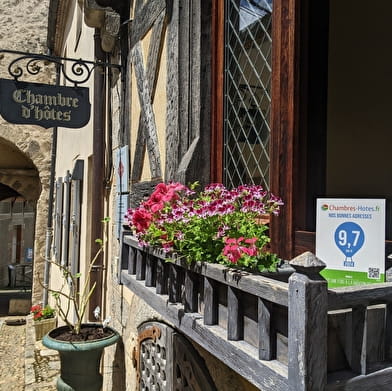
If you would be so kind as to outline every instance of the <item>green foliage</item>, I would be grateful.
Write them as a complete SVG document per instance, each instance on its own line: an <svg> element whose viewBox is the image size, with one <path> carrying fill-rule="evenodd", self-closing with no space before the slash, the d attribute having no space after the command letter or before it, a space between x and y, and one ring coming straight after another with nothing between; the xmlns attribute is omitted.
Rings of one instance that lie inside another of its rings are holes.
<svg viewBox="0 0 392 391"><path fill-rule="evenodd" d="M186 258L190 262L195 261L217 263L259 271L274 270L281 260L269 251L268 223L271 215L277 215L282 204L280 199L267 192L260 186L243 186L230 190L219 184L208 185L201 193L195 193L196 183L186 187L177 183L167 184L159 184L148 200L144 201L138 208L129 210L127 217L131 227L134 231L142 245L146 244L161 247L169 253L175 253Z"/></svg>
<svg viewBox="0 0 392 391"><path fill-rule="evenodd" d="M55 309L48 305L42 308L43 307L39 304L38 304L31 307L30 312L33 316L34 321L40 321L44 319L54 318L55 314Z"/></svg>

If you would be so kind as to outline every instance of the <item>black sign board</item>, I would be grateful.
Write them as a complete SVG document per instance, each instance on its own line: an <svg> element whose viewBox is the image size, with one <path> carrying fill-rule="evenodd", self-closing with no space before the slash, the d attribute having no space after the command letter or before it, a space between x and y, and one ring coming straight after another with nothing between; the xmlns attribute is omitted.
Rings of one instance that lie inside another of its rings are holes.
<svg viewBox="0 0 392 391"><path fill-rule="evenodd" d="M80 128L87 124L90 118L91 106L89 100L89 89L85 87L68 87L16 81L17 80L0 79L0 114L7 122L18 124L32 124L41 126L45 128L55 127Z"/></svg>

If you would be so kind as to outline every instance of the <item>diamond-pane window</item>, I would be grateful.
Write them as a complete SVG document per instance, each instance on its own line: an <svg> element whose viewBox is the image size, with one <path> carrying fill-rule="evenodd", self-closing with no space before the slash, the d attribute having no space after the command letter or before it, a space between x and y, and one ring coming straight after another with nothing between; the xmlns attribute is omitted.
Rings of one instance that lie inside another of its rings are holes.
<svg viewBox="0 0 392 391"><path fill-rule="evenodd" d="M224 181L227 186L232 187L245 183L252 184L260 184L269 190L269 152L270 126L269 122L271 101L271 57L272 43L271 34L272 12L272 0L225 0L225 87L224 106L225 110L224 141Z"/></svg>

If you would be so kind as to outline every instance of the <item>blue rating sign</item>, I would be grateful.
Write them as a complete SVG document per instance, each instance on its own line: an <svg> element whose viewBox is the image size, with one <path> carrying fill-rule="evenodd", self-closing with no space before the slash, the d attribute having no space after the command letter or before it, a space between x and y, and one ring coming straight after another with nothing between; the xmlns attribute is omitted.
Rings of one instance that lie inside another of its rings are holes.
<svg viewBox="0 0 392 391"><path fill-rule="evenodd" d="M334 234L335 244L344 255L345 257L344 266L354 267L355 263L353 260L353 256L361 249L365 241L365 235L363 230L359 224L352 222L344 222L337 227Z"/></svg>

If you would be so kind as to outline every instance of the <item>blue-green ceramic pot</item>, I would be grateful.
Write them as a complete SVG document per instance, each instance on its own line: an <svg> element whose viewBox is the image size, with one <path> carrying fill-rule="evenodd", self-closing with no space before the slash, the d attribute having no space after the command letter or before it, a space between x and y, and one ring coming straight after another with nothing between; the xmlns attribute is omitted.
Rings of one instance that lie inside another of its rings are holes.
<svg viewBox="0 0 392 391"><path fill-rule="evenodd" d="M102 389L103 378L99 371L100 367L100 360L104 348L116 343L120 337L118 333L113 328L107 327L113 331L113 335L98 340L75 342L67 342L57 340L50 335L56 335L57 331L62 329L67 330L67 326L54 329L44 336L42 340L43 345L50 349L56 350L59 352L61 364L61 371L60 376L57 381L57 391L98 391ZM85 324L91 326L101 327L101 325L93 324Z"/></svg>

